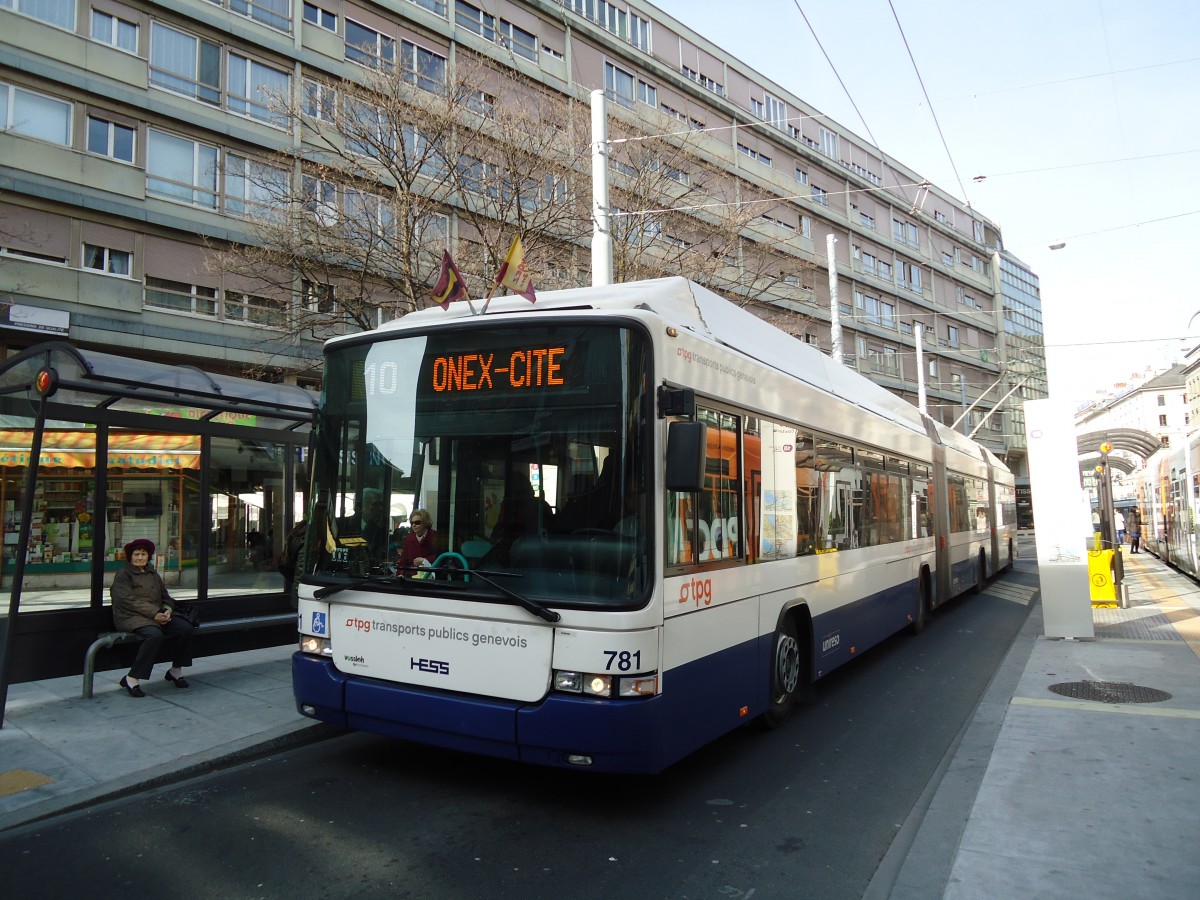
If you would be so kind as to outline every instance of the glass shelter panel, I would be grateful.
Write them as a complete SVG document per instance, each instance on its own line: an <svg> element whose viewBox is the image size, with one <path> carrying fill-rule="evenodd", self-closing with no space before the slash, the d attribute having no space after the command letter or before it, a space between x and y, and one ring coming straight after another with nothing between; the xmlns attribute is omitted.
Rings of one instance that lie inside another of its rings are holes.
<svg viewBox="0 0 1200 900"><path fill-rule="evenodd" d="M290 458L283 445L255 440L216 437L211 440L210 481L210 528L208 574L210 595L282 590L285 582L278 568L290 523L286 517L285 470Z"/></svg>

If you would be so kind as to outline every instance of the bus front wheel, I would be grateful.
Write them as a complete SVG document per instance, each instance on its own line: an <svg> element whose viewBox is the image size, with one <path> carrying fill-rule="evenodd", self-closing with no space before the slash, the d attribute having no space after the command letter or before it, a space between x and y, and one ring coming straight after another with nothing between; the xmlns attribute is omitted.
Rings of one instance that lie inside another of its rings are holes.
<svg viewBox="0 0 1200 900"><path fill-rule="evenodd" d="M797 638L795 624L791 617L785 617L778 627L774 637L770 676L771 689L769 705L761 720L768 729L778 727L787 719L798 697L804 675L802 661L805 656Z"/></svg>

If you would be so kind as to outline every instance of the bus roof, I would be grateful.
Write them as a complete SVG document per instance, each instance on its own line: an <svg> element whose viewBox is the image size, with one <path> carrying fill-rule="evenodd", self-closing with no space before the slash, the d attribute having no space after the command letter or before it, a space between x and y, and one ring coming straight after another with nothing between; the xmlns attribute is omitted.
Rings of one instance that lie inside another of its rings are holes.
<svg viewBox="0 0 1200 900"><path fill-rule="evenodd" d="M486 315L490 319L555 310L590 309L610 311L649 310L658 315L663 321L796 378L812 386L918 432L926 433L920 412L913 405L857 373L710 290L681 276L601 286L539 292L535 305L521 297L493 298ZM446 311L437 306L415 312L382 326L377 332L408 329L471 319L473 314L467 301L456 301ZM333 341L352 340L354 336L346 336ZM478 311L483 301L473 301Z"/></svg>

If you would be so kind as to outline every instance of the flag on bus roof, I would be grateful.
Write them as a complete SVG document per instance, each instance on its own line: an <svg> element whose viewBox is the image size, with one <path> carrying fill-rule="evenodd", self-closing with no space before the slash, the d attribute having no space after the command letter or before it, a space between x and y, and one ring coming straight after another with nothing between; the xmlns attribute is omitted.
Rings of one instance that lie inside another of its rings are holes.
<svg viewBox="0 0 1200 900"><path fill-rule="evenodd" d="M519 235L514 238L507 256L496 277L496 285L506 287L513 292L522 296L531 302L537 301L532 279L526 267L524 249Z"/></svg>
<svg viewBox="0 0 1200 900"><path fill-rule="evenodd" d="M463 278L453 261L448 251L444 251L439 277L431 293L431 298L445 310L449 308L450 302L467 298L467 292Z"/></svg>

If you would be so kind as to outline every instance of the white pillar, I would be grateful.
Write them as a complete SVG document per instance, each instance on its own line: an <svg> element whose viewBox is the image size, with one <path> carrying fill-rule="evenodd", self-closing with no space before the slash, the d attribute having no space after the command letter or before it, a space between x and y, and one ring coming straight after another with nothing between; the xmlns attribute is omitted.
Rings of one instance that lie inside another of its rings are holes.
<svg viewBox="0 0 1200 900"><path fill-rule="evenodd" d="M591 253L592 286L604 286L613 284L613 253L609 214L608 155L608 141L605 93L602 89L591 91L592 172L594 229Z"/></svg>
<svg viewBox="0 0 1200 900"><path fill-rule="evenodd" d="M923 345L923 336L924 328L923 323L917 321L914 325L918 394L918 409L923 414L927 414L927 403Z"/></svg>
<svg viewBox="0 0 1200 900"><path fill-rule="evenodd" d="M840 317L835 249L836 238L832 233L827 236L827 249L831 320L831 356L840 364L844 364L843 338Z"/></svg>

